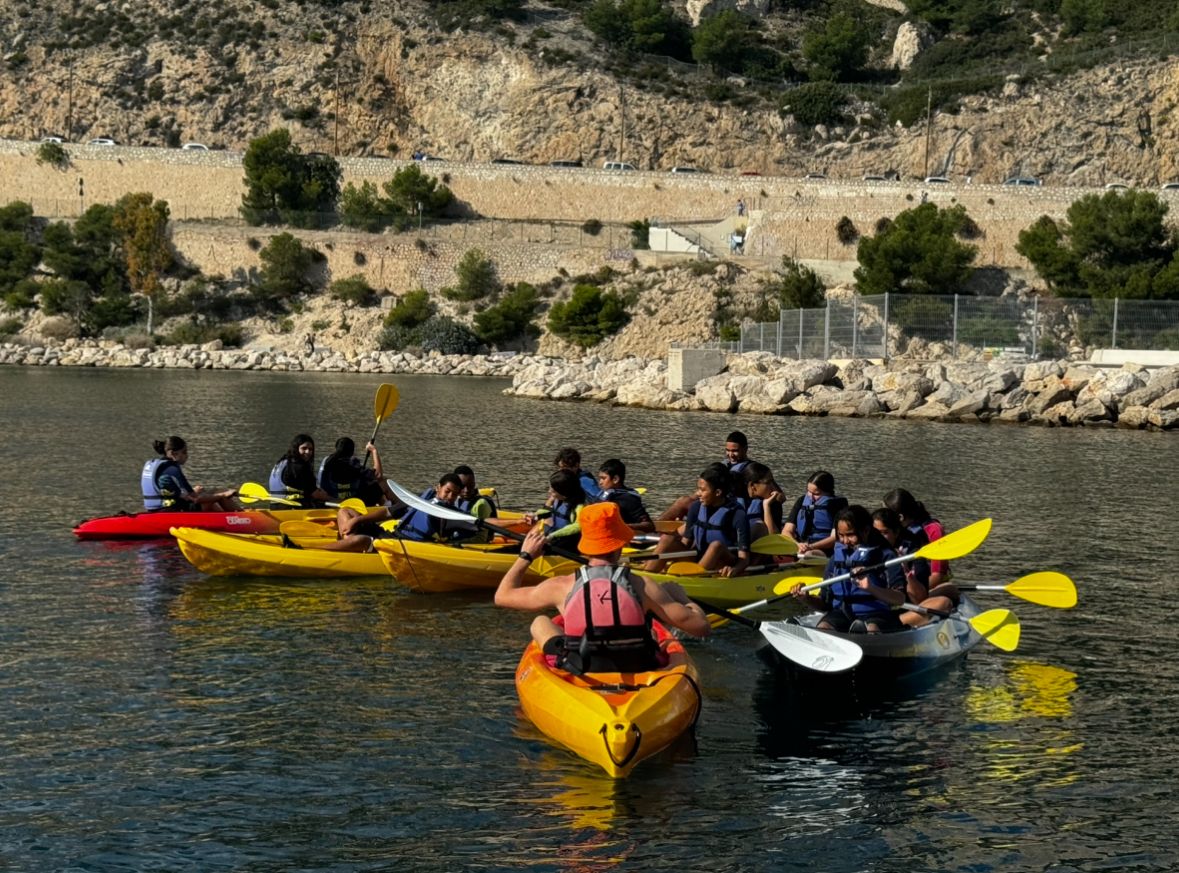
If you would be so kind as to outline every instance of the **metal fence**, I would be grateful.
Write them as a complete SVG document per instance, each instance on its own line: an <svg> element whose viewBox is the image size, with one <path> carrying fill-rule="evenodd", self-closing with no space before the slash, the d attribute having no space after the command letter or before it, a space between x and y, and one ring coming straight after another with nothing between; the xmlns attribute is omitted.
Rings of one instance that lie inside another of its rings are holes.
<svg viewBox="0 0 1179 873"><path fill-rule="evenodd" d="M782 310L778 321L743 325L740 341L732 344L730 350L743 352L762 351L789 358L886 358L903 354L914 357L962 357L1061 358L1086 355L1094 348L1179 350L1179 301L1110 300L998 297L887 294L874 296L855 295L848 300L830 300L825 308Z"/></svg>

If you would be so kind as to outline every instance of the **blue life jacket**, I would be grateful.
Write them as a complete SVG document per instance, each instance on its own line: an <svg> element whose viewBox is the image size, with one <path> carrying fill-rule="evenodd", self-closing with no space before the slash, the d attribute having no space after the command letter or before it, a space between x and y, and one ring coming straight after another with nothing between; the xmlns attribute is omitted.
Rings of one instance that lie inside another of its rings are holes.
<svg viewBox="0 0 1179 873"><path fill-rule="evenodd" d="M396 534L398 538L422 542L430 542L435 540L440 529L440 519L430 515L418 509L410 509L408 513L402 517L396 529Z"/></svg>
<svg viewBox="0 0 1179 873"><path fill-rule="evenodd" d="M848 579L823 588L823 599L834 609L840 609L851 618L867 618L891 613L892 607L858 586L855 579ZM853 548L837 542L824 574L824 579L849 573L854 566L868 567L885 562L898 556L891 548L877 545L859 545ZM897 588L904 591L904 574L898 565L892 567L869 570L866 574L871 584L881 588Z"/></svg>
<svg viewBox="0 0 1179 873"><path fill-rule="evenodd" d="M144 465L141 472L141 492L143 497L145 510L157 510L162 508L164 504L164 499L159 490L157 473L165 464L174 463L169 459L165 457L148 460Z"/></svg>
<svg viewBox="0 0 1179 873"><path fill-rule="evenodd" d="M731 551L737 551L741 542L748 539L748 528L744 512L736 501L731 500L711 511L700 500L695 500L689 508L686 518L686 535L700 556L712 542L721 542ZM746 530L739 532L738 525L739 519Z"/></svg>
<svg viewBox="0 0 1179 873"><path fill-rule="evenodd" d="M579 470L579 481L584 492L589 500L596 500L601 497L602 490L598 485L595 477L583 470Z"/></svg>
<svg viewBox="0 0 1179 873"><path fill-rule="evenodd" d="M545 523L545 529L550 532L558 530L574 522L579 507L573 505L568 501L561 500L554 503L550 508L551 514Z"/></svg>
<svg viewBox="0 0 1179 873"><path fill-rule="evenodd" d="M480 502L484 502L490 507L491 511L487 518L498 518L498 511L495 503L489 496L479 495L472 499L461 497L455 501L455 508L463 512L475 515L474 509Z"/></svg>
<svg viewBox="0 0 1179 873"><path fill-rule="evenodd" d="M339 481L328 467L329 456L321 462L317 478L319 487L335 499L344 500L358 495L364 482L364 470L354 457L348 465L349 476Z"/></svg>
<svg viewBox="0 0 1179 873"><path fill-rule="evenodd" d="M802 506L795 517L795 532L797 541L809 543L816 542L829 536L834 529L838 513L848 505L845 498L825 495L815 502L808 493L802 500Z"/></svg>

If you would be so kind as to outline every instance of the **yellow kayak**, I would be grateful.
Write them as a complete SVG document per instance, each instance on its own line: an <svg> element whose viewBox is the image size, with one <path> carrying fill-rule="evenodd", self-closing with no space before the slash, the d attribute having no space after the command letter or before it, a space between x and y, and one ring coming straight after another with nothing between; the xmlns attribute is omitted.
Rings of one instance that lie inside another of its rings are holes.
<svg viewBox="0 0 1179 873"><path fill-rule="evenodd" d="M639 674L596 673L579 676L551 666L534 641L527 646L516 671L516 686L524 714L545 734L606 771L612 778L626 777L637 764L668 747L695 724L702 702L697 671L682 644L657 622L652 627L669 659L667 667Z"/></svg>
<svg viewBox="0 0 1179 873"><path fill-rule="evenodd" d="M779 582L793 575L812 577L821 574L827 563L827 558L805 558L801 561L782 565L770 571L745 576L723 577L709 574L688 576L638 572L657 582L677 581L689 596L722 607L740 606L773 596L774 587Z"/></svg>
<svg viewBox="0 0 1179 873"><path fill-rule="evenodd" d="M445 592L468 589L494 589L515 560L520 546L516 542L458 545L387 538L376 540L373 545L386 568L402 585L419 592ZM525 579L530 585L552 574L551 569L559 563L542 556L531 563Z"/></svg>
<svg viewBox="0 0 1179 873"><path fill-rule="evenodd" d="M326 540L295 537L295 543L305 547L297 549L284 548L279 537L264 535L234 535L190 528L173 528L171 532L184 555L198 570L214 576L244 575L313 578L333 578L343 576L387 576L388 572L379 554L316 549L314 543L333 540L334 533Z"/></svg>

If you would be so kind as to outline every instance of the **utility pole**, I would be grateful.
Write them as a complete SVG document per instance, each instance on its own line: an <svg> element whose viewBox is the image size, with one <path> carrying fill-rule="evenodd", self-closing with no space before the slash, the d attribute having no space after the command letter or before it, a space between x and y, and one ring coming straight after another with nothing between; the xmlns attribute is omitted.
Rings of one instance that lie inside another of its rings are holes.
<svg viewBox="0 0 1179 873"><path fill-rule="evenodd" d="M924 165L923 179L929 176L929 160L931 129L931 115L932 89L930 85L927 94L927 106L926 135Z"/></svg>
<svg viewBox="0 0 1179 873"><path fill-rule="evenodd" d="M337 63L335 69L334 120L334 156L339 158L339 99L340 75L339 64Z"/></svg>
<svg viewBox="0 0 1179 873"><path fill-rule="evenodd" d="M625 131L626 122L625 117L625 91L624 86L621 82L619 85L620 91L620 115L621 119L619 147L617 161L622 162L625 160L624 155Z"/></svg>
<svg viewBox="0 0 1179 873"><path fill-rule="evenodd" d="M73 118L73 57L71 56L67 63L68 76L67 77L67 113L65 137L67 142L72 142L73 136L72 132Z"/></svg>

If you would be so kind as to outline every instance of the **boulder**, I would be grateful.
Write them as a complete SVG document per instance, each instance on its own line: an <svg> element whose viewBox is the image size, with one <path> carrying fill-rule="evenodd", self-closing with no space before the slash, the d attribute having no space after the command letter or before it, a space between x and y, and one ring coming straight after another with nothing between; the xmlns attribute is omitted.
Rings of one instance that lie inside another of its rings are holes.
<svg viewBox="0 0 1179 873"><path fill-rule="evenodd" d="M1068 414L1068 420L1070 424L1076 425L1093 423L1103 421L1111 421L1114 417L1110 409L1096 397L1091 397L1085 401L1078 400L1074 407L1073 411Z"/></svg>
<svg viewBox="0 0 1179 873"><path fill-rule="evenodd" d="M785 411L789 403L798 393L794 386L793 381L785 378L777 378L762 383L761 391L739 398L739 407L741 411L752 413L771 414L779 414Z"/></svg>
<svg viewBox="0 0 1179 873"><path fill-rule="evenodd" d="M987 408L991 393L985 388L980 388L966 393L955 402L949 405L948 416L953 417L958 417L975 414Z"/></svg>
<svg viewBox="0 0 1179 873"><path fill-rule="evenodd" d="M698 382L695 387L695 395L702 407L710 411L725 412L732 412L736 410L737 404L737 398L729 384L730 374L721 374Z"/></svg>
<svg viewBox="0 0 1179 873"><path fill-rule="evenodd" d="M1031 411L1030 421L1051 426L1060 426L1069 424L1076 407L1071 400L1066 400L1048 407L1039 412Z"/></svg>
<svg viewBox="0 0 1179 873"><path fill-rule="evenodd" d="M795 388L798 392L806 391L816 386L824 384L834 378L839 370L835 365L825 360L804 360L798 362L792 370L792 374Z"/></svg>
<svg viewBox="0 0 1179 873"><path fill-rule="evenodd" d="M922 370L887 371L882 369L881 372L873 374L871 381L872 390L878 394L891 393L906 394L914 391L924 398L934 390L935 382Z"/></svg>
<svg viewBox="0 0 1179 873"><path fill-rule="evenodd" d="M1027 407L1034 417L1038 416L1058 404L1071 401L1073 393L1067 385L1058 377L1053 376L1044 380L1044 386L1028 403ZM1025 383L1025 388L1030 391L1030 387Z"/></svg>
<svg viewBox="0 0 1179 873"><path fill-rule="evenodd" d="M949 407L941 402L935 401L928 401L923 405L910 411L905 414L905 418L911 418L937 420L943 420L949 414Z"/></svg>
<svg viewBox="0 0 1179 873"><path fill-rule="evenodd" d="M1049 361L1037 361L1028 363L1024 368L1021 381L1028 382L1044 380L1052 376L1061 377L1065 371L1061 363L1055 360Z"/></svg>
<svg viewBox="0 0 1179 873"><path fill-rule="evenodd" d="M1179 411L1175 410L1161 410L1151 409L1148 414L1148 423L1154 427L1161 429L1168 430L1179 426Z"/></svg>
<svg viewBox="0 0 1179 873"><path fill-rule="evenodd" d="M1099 372L1095 367L1083 365L1073 365L1069 367L1061 378L1065 385L1067 386L1075 393L1083 389Z"/></svg>
<svg viewBox="0 0 1179 873"><path fill-rule="evenodd" d="M1150 409L1163 411L1179 409L1179 388L1168 392L1149 404Z"/></svg>
<svg viewBox="0 0 1179 873"><path fill-rule="evenodd" d="M825 411L827 415L849 417L867 417L881 414L883 410L875 394L870 391L843 391L833 396L828 399Z"/></svg>
<svg viewBox="0 0 1179 873"><path fill-rule="evenodd" d="M1131 406L1121 410L1118 416L1117 423L1119 427L1136 429L1140 429L1146 426L1149 422L1149 417L1151 410L1145 406Z"/></svg>

